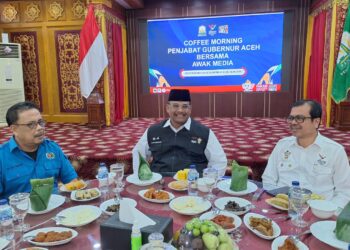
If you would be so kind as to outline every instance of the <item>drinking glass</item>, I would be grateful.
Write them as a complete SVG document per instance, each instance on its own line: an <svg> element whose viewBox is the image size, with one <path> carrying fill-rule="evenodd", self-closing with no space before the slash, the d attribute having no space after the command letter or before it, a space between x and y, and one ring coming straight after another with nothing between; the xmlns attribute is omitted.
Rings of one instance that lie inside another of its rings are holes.
<svg viewBox="0 0 350 250"><path fill-rule="evenodd" d="M293 224L300 228L305 227L309 224L308 223L304 221L302 217L304 213L308 210L309 206L308 201L310 198L312 193L310 190L302 188L295 188L291 191L289 199L290 200L290 204L292 207L296 212L296 216L292 221Z"/></svg>
<svg viewBox="0 0 350 250"><path fill-rule="evenodd" d="M16 193L18 194L14 194L9 197L9 203L13 210L14 214L13 214L15 225L15 231L19 231L23 233L25 231L30 227L29 225L24 223L24 219L26 215L29 208L29 193Z"/></svg>
<svg viewBox="0 0 350 250"><path fill-rule="evenodd" d="M216 184L218 177L218 173L217 169L213 168L207 168L203 170L203 181L209 190L209 192L204 198L210 201L215 199L216 197L212 192L212 191Z"/></svg>
<svg viewBox="0 0 350 250"><path fill-rule="evenodd" d="M119 203L121 198L120 196L120 192L123 191L124 183L123 184L124 168L124 164L122 163L115 163L117 164L112 164L110 167L110 172L115 174L113 177L116 187L114 190L115 194L116 192L116 197L115 199L117 203Z"/></svg>

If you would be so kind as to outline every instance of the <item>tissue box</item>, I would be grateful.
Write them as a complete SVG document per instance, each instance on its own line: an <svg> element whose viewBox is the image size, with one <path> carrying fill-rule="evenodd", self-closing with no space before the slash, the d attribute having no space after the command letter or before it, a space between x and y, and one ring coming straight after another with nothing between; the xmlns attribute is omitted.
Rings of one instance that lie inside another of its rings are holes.
<svg viewBox="0 0 350 250"><path fill-rule="evenodd" d="M132 225L119 221L119 213L115 213L114 215L100 225L100 230L101 246L103 250L119 250L131 249L131 231ZM142 244L148 243L148 237L151 233L155 232L159 232L163 234L165 242L169 242L173 236L173 219L169 217L163 217L152 215L146 215L157 223L154 225L141 228L142 240Z"/></svg>

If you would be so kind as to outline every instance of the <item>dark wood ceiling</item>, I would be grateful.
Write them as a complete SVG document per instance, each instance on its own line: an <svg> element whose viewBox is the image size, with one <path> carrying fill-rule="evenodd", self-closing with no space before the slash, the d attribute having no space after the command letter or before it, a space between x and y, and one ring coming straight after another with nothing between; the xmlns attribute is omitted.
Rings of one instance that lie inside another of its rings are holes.
<svg viewBox="0 0 350 250"><path fill-rule="evenodd" d="M143 0L114 0L115 2L126 9L136 9L143 8L144 6Z"/></svg>

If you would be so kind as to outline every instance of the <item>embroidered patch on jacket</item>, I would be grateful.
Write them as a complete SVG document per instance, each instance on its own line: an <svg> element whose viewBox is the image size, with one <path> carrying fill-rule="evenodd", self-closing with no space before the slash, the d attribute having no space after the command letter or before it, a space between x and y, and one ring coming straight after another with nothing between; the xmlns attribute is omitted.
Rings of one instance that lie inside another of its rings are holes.
<svg viewBox="0 0 350 250"><path fill-rule="evenodd" d="M55 154L52 152L48 153L46 153L46 158L49 159L54 159L55 158Z"/></svg>
<svg viewBox="0 0 350 250"><path fill-rule="evenodd" d="M191 143L196 144L202 144L200 143L204 140L202 138L198 137L192 137L191 139Z"/></svg>

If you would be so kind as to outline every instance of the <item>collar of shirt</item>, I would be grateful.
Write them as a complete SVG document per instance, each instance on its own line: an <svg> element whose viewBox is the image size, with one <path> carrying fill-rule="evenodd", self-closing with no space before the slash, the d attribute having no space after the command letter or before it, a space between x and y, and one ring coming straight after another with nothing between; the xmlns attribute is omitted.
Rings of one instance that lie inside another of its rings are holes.
<svg viewBox="0 0 350 250"><path fill-rule="evenodd" d="M318 132L317 136L314 142L307 147L307 148L312 147L315 145L316 146L317 146L321 148L324 142L324 137ZM292 142L291 140L291 146L293 145L298 147L302 147L298 144L296 136L295 138L294 136Z"/></svg>
<svg viewBox="0 0 350 250"><path fill-rule="evenodd" d="M188 131L190 130L191 122L191 118L188 118L188 119L185 124L181 126L177 129L172 126L169 118L163 126L164 128L170 126L171 129L176 133L180 131L181 129L185 127Z"/></svg>
<svg viewBox="0 0 350 250"><path fill-rule="evenodd" d="M9 146L10 152L13 152L13 149L14 151L17 147L17 149L24 152L18 145L14 137L15 136L12 136L9 141ZM43 143L41 143L37 149L37 153L38 151L37 155L39 155L39 151L42 147Z"/></svg>

